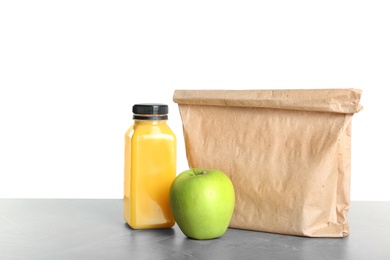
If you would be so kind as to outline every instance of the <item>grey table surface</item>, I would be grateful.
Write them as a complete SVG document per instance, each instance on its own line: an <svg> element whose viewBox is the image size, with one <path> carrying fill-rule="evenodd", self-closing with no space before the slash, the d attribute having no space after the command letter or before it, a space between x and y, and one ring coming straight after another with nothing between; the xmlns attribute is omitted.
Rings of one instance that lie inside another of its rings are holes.
<svg viewBox="0 0 390 260"><path fill-rule="evenodd" d="M122 214L122 200L98 199L0 199L0 259L73 259L198 259L390 259L390 202L352 202L349 214L350 234L347 238L310 238L233 229L229 229L223 237L211 240L194 240L186 238L176 224L172 229L133 230L125 224Z"/></svg>

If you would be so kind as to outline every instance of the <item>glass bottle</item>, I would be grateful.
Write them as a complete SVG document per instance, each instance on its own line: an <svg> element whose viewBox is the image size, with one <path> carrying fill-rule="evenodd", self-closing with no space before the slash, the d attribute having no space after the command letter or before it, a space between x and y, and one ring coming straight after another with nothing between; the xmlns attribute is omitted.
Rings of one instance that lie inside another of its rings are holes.
<svg viewBox="0 0 390 260"><path fill-rule="evenodd" d="M124 179L124 217L126 221L133 229L164 228L172 227L175 223L169 208L168 198L170 186L176 176L176 136L167 124L168 114L168 105L151 103L149 104L135 104L133 107L133 124L128 130L125 135L125 156Z"/></svg>

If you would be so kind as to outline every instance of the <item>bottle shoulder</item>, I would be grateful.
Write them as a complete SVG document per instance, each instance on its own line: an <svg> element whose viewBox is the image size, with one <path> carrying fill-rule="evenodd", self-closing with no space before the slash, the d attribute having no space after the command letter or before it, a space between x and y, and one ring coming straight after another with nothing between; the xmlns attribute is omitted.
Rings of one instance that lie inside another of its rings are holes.
<svg viewBox="0 0 390 260"><path fill-rule="evenodd" d="M131 125L127 130L125 134L125 136L128 136L132 135L133 131L134 133L134 125Z"/></svg>
<svg viewBox="0 0 390 260"><path fill-rule="evenodd" d="M128 135L138 136L139 135L170 135L176 137L174 133L170 127L166 124L133 124L126 133Z"/></svg>

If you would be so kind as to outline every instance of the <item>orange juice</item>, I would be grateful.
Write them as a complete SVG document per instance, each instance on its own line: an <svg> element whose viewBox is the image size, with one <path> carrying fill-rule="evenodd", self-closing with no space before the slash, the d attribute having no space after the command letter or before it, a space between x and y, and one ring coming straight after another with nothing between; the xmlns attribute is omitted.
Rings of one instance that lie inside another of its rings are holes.
<svg viewBox="0 0 390 260"><path fill-rule="evenodd" d="M133 229L162 228L172 227L175 223L169 208L168 198L170 186L176 176L176 138L174 134L167 124L168 106L163 104L137 104L133 106L134 119L134 123L125 134L125 158L124 191L124 217L126 221Z"/></svg>

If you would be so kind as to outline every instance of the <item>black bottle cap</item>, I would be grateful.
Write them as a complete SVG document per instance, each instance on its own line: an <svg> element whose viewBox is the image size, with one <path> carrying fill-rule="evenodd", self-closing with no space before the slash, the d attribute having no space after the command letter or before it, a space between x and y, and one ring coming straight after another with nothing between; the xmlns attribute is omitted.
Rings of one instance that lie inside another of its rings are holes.
<svg viewBox="0 0 390 260"><path fill-rule="evenodd" d="M165 120L169 117L167 116L168 112L168 105L164 104L156 103L145 103L141 104L135 104L132 109L132 110L134 114L133 119L150 120Z"/></svg>

